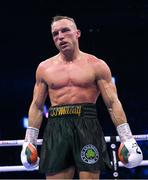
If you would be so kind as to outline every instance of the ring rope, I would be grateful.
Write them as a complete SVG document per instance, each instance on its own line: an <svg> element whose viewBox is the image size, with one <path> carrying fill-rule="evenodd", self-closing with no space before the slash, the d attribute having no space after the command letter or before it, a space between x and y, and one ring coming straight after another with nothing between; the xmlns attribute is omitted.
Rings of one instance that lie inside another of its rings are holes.
<svg viewBox="0 0 148 180"><path fill-rule="evenodd" d="M23 166L21 165L17 165L15 166L0 166L0 172L5 172L20 171L31 171L38 170L38 167L32 170L31 169L27 169ZM1 140L0 143L0 147L16 146L20 146L23 145L24 140ZM134 135L134 138L138 141L144 141L148 140L148 134L144 134L142 135ZM148 160L143 160L140 164L139 166L147 166L148 164ZM111 142L111 138L113 137L109 136L105 136L105 141L108 142L106 143ZM43 139L38 139L37 141L37 145L42 145ZM124 167L123 163L120 161L118 161L118 166L120 167ZM120 140L119 136L115 136L116 142L120 142ZM111 163L113 164L112 161Z"/></svg>
<svg viewBox="0 0 148 180"><path fill-rule="evenodd" d="M27 169L23 166L21 165L17 165L15 166L0 166L0 172L6 172L21 171L33 171L38 170L38 167L36 167L36 168L32 170L33 169ZM147 166L148 164L148 160L144 160L138 165L141 166ZM124 167L123 163L120 161L118 163L119 168L120 167Z"/></svg>
<svg viewBox="0 0 148 180"><path fill-rule="evenodd" d="M0 143L0 147L9 146L19 146L23 145L24 140L1 140ZM144 134L142 135L134 135L134 138L138 141L143 141L148 140L148 134ZM106 143L111 142L111 136L105 136L105 141L108 142ZM43 139L38 139L37 141L37 145L42 145ZM116 138L116 142L120 142L120 140L119 136L115 136Z"/></svg>

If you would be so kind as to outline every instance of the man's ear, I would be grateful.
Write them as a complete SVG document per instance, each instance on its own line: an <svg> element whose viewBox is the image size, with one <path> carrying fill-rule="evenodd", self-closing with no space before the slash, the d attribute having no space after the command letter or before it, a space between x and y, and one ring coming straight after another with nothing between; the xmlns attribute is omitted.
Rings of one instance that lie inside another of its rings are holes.
<svg viewBox="0 0 148 180"><path fill-rule="evenodd" d="M78 28L77 33L77 34L78 39L81 35L81 32Z"/></svg>

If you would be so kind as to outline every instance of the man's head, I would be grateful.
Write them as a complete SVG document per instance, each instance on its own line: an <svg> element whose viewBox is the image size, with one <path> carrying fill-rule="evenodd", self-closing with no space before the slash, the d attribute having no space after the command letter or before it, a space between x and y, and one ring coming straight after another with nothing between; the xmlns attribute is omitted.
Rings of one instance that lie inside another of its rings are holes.
<svg viewBox="0 0 148 180"><path fill-rule="evenodd" d="M53 38L54 42L56 46L60 51L71 50L78 46L78 40L80 36L80 30L78 30L75 22L73 18L66 16L54 16L51 25L51 31Z"/></svg>

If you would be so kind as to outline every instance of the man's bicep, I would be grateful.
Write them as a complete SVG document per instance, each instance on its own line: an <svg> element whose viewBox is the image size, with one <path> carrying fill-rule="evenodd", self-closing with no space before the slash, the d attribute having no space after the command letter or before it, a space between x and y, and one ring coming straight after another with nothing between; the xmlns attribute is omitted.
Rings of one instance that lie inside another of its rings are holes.
<svg viewBox="0 0 148 180"><path fill-rule="evenodd" d="M97 79L97 85L100 92L104 101L108 108L109 107L113 104L112 103L117 99L117 94L116 87L112 80L112 74L110 69L108 65L103 61L101 61L99 65L98 64L98 68L96 65L97 70L96 68L97 77L96 75Z"/></svg>

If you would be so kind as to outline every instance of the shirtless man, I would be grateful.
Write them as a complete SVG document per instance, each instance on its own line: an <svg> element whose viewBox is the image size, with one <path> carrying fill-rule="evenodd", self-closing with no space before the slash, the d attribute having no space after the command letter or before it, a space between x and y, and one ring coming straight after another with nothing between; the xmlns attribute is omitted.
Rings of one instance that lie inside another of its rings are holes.
<svg viewBox="0 0 148 180"><path fill-rule="evenodd" d="M78 170L80 179L99 179L101 170L106 167L110 167L110 162L103 133L98 121L95 104L98 97L101 94L105 103L111 118L116 128L121 140L121 144L119 152L119 156L122 156L121 160L127 168L137 167L142 160L143 156L140 148L134 139L127 121L126 116L117 95L115 84L113 83L110 69L104 61L92 55L80 51L79 46L79 40L81 33L78 29L73 18L65 16L54 16L51 26L51 31L55 45L60 53L40 63L36 72L36 83L34 89L33 99L29 111L29 126L27 129L24 143L21 154L21 159L24 166L29 169L33 169L39 165L39 170L46 174L46 179L72 179L76 168ZM43 108L47 96L50 98L51 106L49 110L49 119L45 128L42 147L39 160L36 147L39 130L42 122ZM123 153L122 149L126 149L127 151Z"/></svg>

